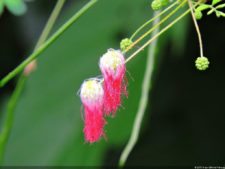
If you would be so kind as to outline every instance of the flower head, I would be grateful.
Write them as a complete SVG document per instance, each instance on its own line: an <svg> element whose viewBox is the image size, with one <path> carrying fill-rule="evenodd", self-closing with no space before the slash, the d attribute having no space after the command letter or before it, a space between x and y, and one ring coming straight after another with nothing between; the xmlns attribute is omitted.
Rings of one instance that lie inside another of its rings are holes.
<svg viewBox="0 0 225 169"><path fill-rule="evenodd" d="M104 92L101 83L98 79L89 79L91 80L84 81L81 87L80 95L84 108L84 121L85 125L84 129L85 139L88 142L92 143L98 141L104 134L104 129L105 121L103 111L103 100Z"/></svg>
<svg viewBox="0 0 225 169"><path fill-rule="evenodd" d="M120 42L120 47L122 51L124 51L133 43L131 39L126 38L124 39Z"/></svg>
<svg viewBox="0 0 225 169"><path fill-rule="evenodd" d="M153 0L151 4L152 9L155 11L160 10L162 7L163 6L161 0Z"/></svg>
<svg viewBox="0 0 225 169"><path fill-rule="evenodd" d="M195 62L195 65L198 70L202 71L206 70L209 66L209 62L210 63L207 57L198 57Z"/></svg>
<svg viewBox="0 0 225 169"><path fill-rule="evenodd" d="M121 104L121 94L126 93L126 86L124 82L125 74L126 70L124 57L120 50L109 49L100 59L100 68L103 75L104 80L103 84L104 90L104 110L107 116L111 113L115 114L116 111Z"/></svg>

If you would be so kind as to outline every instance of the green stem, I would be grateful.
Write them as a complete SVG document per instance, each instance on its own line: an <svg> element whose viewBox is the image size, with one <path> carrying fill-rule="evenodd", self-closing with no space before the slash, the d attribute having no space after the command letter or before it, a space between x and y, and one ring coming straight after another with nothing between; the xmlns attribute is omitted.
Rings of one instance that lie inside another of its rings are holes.
<svg viewBox="0 0 225 169"><path fill-rule="evenodd" d="M204 56L203 51L203 45L201 33L197 22L193 11L194 8L193 7L192 1L190 0L188 0L189 7L191 11L192 18L195 26L198 37L200 50L200 56L203 57Z"/></svg>
<svg viewBox="0 0 225 169"><path fill-rule="evenodd" d="M142 85L142 91L138 109L133 127L132 133L127 145L126 146L120 158L119 165L121 167L123 167L129 155L133 149L138 139L139 134L140 132L141 126L143 119L146 107L147 107L148 100L148 96L151 85L151 81L154 67L154 63L156 44L157 46L157 40L153 42L149 48L147 60L146 68ZM159 31L159 27L153 31L152 36L153 38ZM155 25L160 22L160 18L157 18L153 23L153 25ZM158 14L158 12L154 12L154 15L157 16Z"/></svg>
<svg viewBox="0 0 225 169"><path fill-rule="evenodd" d="M130 61L132 59L140 52L151 43L156 39L162 34L168 30L170 28L181 19L190 12L190 9L187 10L181 15L174 20L163 29L153 37L149 40L141 47L136 51L129 57L126 59L126 63Z"/></svg>
<svg viewBox="0 0 225 169"><path fill-rule="evenodd" d="M14 113L15 109L19 96L20 96L23 89L23 87L25 83L26 77L24 76L20 76L18 83L7 105L6 115L4 123L0 136L0 164L2 164L4 155L5 149L8 139L12 126L13 122Z"/></svg>
<svg viewBox="0 0 225 169"><path fill-rule="evenodd" d="M59 28L59 30L55 33L43 44L33 53L25 60L5 77L0 81L0 87L2 87L9 81L13 78L25 68L29 63L35 59L45 50L56 40L76 21L91 7L99 0L92 0L88 3L82 8L73 16L63 25Z"/></svg>
<svg viewBox="0 0 225 169"><path fill-rule="evenodd" d="M20 97L24 88L27 77L22 74L21 74L19 78L18 82L14 91L13 92L12 96L11 96L7 105L5 121L4 122L2 130L0 134L0 163L4 162L3 161L5 149L10 133L12 127L15 109L18 102L18 100ZM46 25L42 32L40 37L34 50L34 51L46 40L56 21L58 17L65 2L65 0L58 0L55 7L48 20Z"/></svg>
<svg viewBox="0 0 225 169"><path fill-rule="evenodd" d="M166 9L159 13L155 16L146 22L142 25L131 35L130 40L131 40L145 27L159 17L168 11L172 8L177 4L177 1L176 1L168 7Z"/></svg>
<svg viewBox="0 0 225 169"><path fill-rule="evenodd" d="M64 6L65 0L58 0L53 10L53 11L50 16L42 32L41 36L40 36L36 45L34 51L38 49L46 40L50 33L54 25L56 20L57 20L58 16L61 11L63 6Z"/></svg>
<svg viewBox="0 0 225 169"><path fill-rule="evenodd" d="M131 49L139 42L151 33L159 26L167 20L181 8L187 1L188 0L183 0L183 2L178 5L180 6L178 6L171 12L158 23L155 25L148 31L139 38L128 47L125 51L125 53L129 51Z"/></svg>

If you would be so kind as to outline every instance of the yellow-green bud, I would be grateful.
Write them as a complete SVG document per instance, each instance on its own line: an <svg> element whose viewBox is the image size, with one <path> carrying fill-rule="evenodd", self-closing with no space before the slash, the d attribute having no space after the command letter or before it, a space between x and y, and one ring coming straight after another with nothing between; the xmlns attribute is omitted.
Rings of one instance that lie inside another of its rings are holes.
<svg viewBox="0 0 225 169"><path fill-rule="evenodd" d="M154 11L160 10L162 8L162 4L161 0L153 0L151 6Z"/></svg>
<svg viewBox="0 0 225 169"><path fill-rule="evenodd" d="M201 71L205 70L209 67L209 63L211 62L209 62L207 57L198 57L195 62L195 65L197 69Z"/></svg>
<svg viewBox="0 0 225 169"><path fill-rule="evenodd" d="M195 17L198 21L199 20L201 19L203 15L201 11L199 10L195 10L195 14L194 12L195 16Z"/></svg>
<svg viewBox="0 0 225 169"><path fill-rule="evenodd" d="M120 47L122 51L124 51L133 43L130 39L126 38L124 39L120 42Z"/></svg>

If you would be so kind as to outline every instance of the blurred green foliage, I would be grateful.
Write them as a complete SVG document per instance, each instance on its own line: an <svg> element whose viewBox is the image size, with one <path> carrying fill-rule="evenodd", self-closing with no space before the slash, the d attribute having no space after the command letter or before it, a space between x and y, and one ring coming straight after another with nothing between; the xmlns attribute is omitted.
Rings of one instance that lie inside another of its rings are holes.
<svg viewBox="0 0 225 169"><path fill-rule="evenodd" d="M0 0L0 15L2 14L4 9L4 4L8 10L15 15L21 15L25 13L27 9L27 8L24 1L22 0Z"/></svg>

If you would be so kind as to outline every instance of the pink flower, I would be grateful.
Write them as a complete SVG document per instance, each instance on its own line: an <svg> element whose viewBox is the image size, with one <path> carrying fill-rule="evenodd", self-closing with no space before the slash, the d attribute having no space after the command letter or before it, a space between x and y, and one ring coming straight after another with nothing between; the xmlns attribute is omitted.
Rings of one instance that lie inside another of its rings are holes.
<svg viewBox="0 0 225 169"><path fill-rule="evenodd" d="M124 83L125 73L126 72L125 61L124 57L121 51L119 50L109 49L100 59L100 68L103 75L104 80L103 84L104 92L104 111L106 115L110 115L110 114L114 115L118 108L121 104L121 94L126 94L126 84Z"/></svg>
<svg viewBox="0 0 225 169"><path fill-rule="evenodd" d="M80 97L84 107L84 130L85 140L88 142L92 143L98 141L103 135L104 137L104 128L105 122L103 110L103 100L104 92L101 83L98 79L89 79L91 80L84 81L81 87Z"/></svg>

